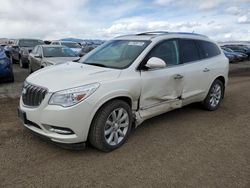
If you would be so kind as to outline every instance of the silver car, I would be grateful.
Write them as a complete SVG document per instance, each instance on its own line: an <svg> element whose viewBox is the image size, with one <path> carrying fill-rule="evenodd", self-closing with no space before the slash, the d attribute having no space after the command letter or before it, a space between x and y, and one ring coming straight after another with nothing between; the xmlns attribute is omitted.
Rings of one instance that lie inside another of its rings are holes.
<svg viewBox="0 0 250 188"><path fill-rule="evenodd" d="M68 47L72 50L78 55L80 55L80 54L82 50L82 49L81 45L76 42L68 41L53 41L52 40L51 45L63 45Z"/></svg>
<svg viewBox="0 0 250 188"><path fill-rule="evenodd" d="M39 69L43 68L47 66L53 65L66 62L69 61L75 61L79 59L79 57L69 48L65 46L57 45L39 45L34 48L34 50L30 53L29 58L29 72L31 73Z"/></svg>

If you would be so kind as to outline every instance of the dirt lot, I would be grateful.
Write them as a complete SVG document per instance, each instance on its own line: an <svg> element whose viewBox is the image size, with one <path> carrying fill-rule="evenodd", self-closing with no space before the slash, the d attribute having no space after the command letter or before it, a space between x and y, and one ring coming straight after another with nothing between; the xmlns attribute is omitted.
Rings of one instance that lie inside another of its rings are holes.
<svg viewBox="0 0 250 188"><path fill-rule="evenodd" d="M149 120L132 133L128 141L122 148L110 153L103 153L89 147L82 151L69 151L46 142L28 132L17 119L16 110L18 104L17 91L26 72L15 67L16 71L23 76L17 76L17 83L10 87L8 84L0 85L0 180L0 187L221 187L250 187L250 68L250 62L231 66L231 76L224 101L220 109L214 112L209 112L201 110L198 105L192 105L162 115Z"/></svg>

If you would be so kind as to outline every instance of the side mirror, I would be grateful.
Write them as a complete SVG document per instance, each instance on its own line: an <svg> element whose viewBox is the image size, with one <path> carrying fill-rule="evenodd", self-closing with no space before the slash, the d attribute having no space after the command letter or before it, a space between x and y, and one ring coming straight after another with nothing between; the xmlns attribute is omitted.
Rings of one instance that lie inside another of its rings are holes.
<svg viewBox="0 0 250 188"><path fill-rule="evenodd" d="M145 66L151 69L154 69L165 68L166 66L165 60L164 62L162 59L155 57L151 57L153 58L150 58L147 62Z"/></svg>
<svg viewBox="0 0 250 188"><path fill-rule="evenodd" d="M37 58L42 58L41 55L37 54L34 54L34 57Z"/></svg>

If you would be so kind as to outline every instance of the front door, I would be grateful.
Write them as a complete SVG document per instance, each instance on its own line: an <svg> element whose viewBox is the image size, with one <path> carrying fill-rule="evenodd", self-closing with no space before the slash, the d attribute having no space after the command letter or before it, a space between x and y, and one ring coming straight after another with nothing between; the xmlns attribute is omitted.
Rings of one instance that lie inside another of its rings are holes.
<svg viewBox="0 0 250 188"><path fill-rule="evenodd" d="M180 99L182 94L184 81L184 77L185 69L180 63L179 55L178 44L177 40L168 40L160 43L152 49L146 59L150 59L152 57L156 57L164 60L166 64L166 68L156 69L149 69L141 72L141 85L140 110L140 115L144 118L149 118L156 115L163 113L172 109L181 107L181 101Z"/></svg>

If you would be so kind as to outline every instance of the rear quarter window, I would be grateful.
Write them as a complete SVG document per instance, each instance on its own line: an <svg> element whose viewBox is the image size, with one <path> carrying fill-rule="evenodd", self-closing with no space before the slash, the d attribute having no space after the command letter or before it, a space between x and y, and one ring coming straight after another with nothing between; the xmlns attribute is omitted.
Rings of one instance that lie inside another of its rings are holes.
<svg viewBox="0 0 250 188"><path fill-rule="evenodd" d="M221 53L220 50L217 45L211 42L207 41L204 41L198 40L196 41L200 49L202 54L202 58L204 59L205 58L209 58L219 55Z"/></svg>

